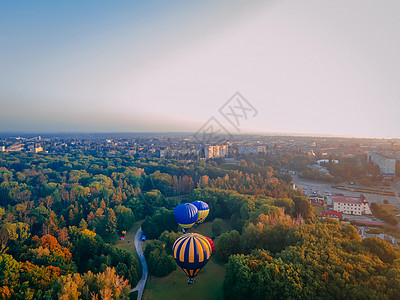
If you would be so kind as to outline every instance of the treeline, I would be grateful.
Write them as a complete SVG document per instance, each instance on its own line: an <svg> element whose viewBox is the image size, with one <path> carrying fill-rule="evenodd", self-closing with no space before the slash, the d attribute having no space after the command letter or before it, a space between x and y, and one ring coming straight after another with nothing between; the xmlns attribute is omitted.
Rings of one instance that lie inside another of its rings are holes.
<svg viewBox="0 0 400 300"><path fill-rule="evenodd" d="M230 203L218 212L218 216L225 218L234 215L230 220L233 225L237 219L243 219L234 230L222 234L214 241L216 245L216 254L223 262L228 262L224 284L224 295L226 299L393 299L397 299L400 291L400 251L378 237L361 240L357 231L353 226L344 226L334 220L328 219L320 221L313 217L310 202L302 197L293 197L293 199L272 199L242 195L238 195L233 192L218 190L195 190L192 196L201 199L216 199L210 204L219 207L215 203Z"/></svg>
<svg viewBox="0 0 400 300"><path fill-rule="evenodd" d="M400 291L400 252L385 241L375 237L362 240L354 226L342 226L339 222L329 219L322 221L304 222L303 218L296 218L273 206L264 204L249 215L249 219L244 225L241 233L236 230L221 234L216 240L216 254L223 261L228 262L224 284L224 294L226 299L381 299L397 299Z"/></svg>
<svg viewBox="0 0 400 300"><path fill-rule="evenodd" d="M372 163L367 161L365 156L360 156L356 157L334 157L339 160L339 163L335 163L331 160L327 163L321 163L329 172L329 174L313 169L306 169L301 172L300 176L311 180L322 181L337 183L348 182L346 183L355 182L363 186L375 186L380 184L383 178L378 166Z"/></svg>
<svg viewBox="0 0 400 300"><path fill-rule="evenodd" d="M319 222L314 216L311 203L290 188L291 177L281 175L268 165L270 159L278 167L279 157L254 157L237 165L197 162L187 166L174 160L156 159L135 159L131 156L111 157L96 157L80 154L58 156L44 154L0 153L0 297L6 299L93 299L127 298L130 286L135 286L141 275L140 264L132 254L116 248L112 244L120 233L129 229L135 221L143 219L142 229L151 240L145 250L151 274L164 276L176 268L171 253L172 244L180 235L172 210L183 198L174 196L186 195L182 201L206 201L211 208L207 221L214 221L216 256L228 263L224 285L225 299L343 299L394 299L400 291L399 252L383 240L371 239L360 241L357 231L351 226L344 227L332 221ZM221 234L221 220L229 222L234 230ZM282 163L282 167L294 163L295 156Z"/></svg>
<svg viewBox="0 0 400 300"><path fill-rule="evenodd" d="M301 218L309 223L314 217L314 215L311 204L306 198L298 196L291 198L274 198L261 195L247 195L241 194L235 191L212 188L194 189L190 197L190 202L197 201L204 201L209 205L210 211L206 221L210 222L217 218L230 220L232 227L241 232L244 224L250 220L254 219L256 215L265 210L282 208L288 215L294 218ZM178 225L173 215L173 209L167 209L163 207L159 209L152 215L146 217L142 227L145 234L151 239L158 239L163 231L178 231Z"/></svg>
<svg viewBox="0 0 400 300"><path fill-rule="evenodd" d="M70 295L68 291L60 287L63 282L80 287L73 293L87 294L84 275L102 276L108 269L134 287L140 277L140 264L134 256L111 245L119 234L128 230L136 220L145 219L143 229L150 237L157 238L166 230L176 231L177 227L171 211L179 203L170 196L195 195L201 198L196 189L204 190L203 200L215 188L228 188L248 195L232 194L227 202L215 196L215 202L211 201L215 217L230 218L233 213L239 214L238 210L227 209L232 199L251 197L262 197L266 195L287 197L292 195L288 179L280 178L271 167L256 164L226 168L201 162L185 165L178 161L161 159L135 159L131 156L109 157L95 157L79 153L60 155L21 153L0 153L0 255L8 262L3 264L5 272L0 278L3 298L13 298L20 294L23 299L61 298ZM28 270L49 280L36 281L27 275L28 269L25 262L31 264ZM161 259L156 264L162 264L164 258L167 271L171 269L172 264L168 264L169 257L162 252ZM104 293L93 287L93 293ZM236 226L241 226L242 218Z"/></svg>
<svg viewBox="0 0 400 300"><path fill-rule="evenodd" d="M276 199L261 195L248 195L240 194L235 191L211 188L206 188L202 189L195 189L190 196L190 202L195 201L202 201L207 202L210 208L210 212L207 218L207 222L214 221L213 228L213 232L216 236L220 234L221 219L229 220L232 227L237 229L228 235L224 234L219 238L219 245L224 245L219 248L217 254L224 262L232 254L241 249L240 242L240 234L245 227L252 221L256 220L260 214L274 214L278 215L285 211L285 216L292 217L299 222L310 222L314 219L314 215L311 204L307 198L296 196L292 198L280 198ZM153 239L147 245L145 251L145 255L148 261L150 273L157 276L164 276L175 270L176 266L172 269L171 259L173 259L171 255L172 246L175 241L180 235L179 228L173 215L173 209L160 208L151 216L147 216L142 225L143 232L148 238Z"/></svg>
<svg viewBox="0 0 400 300"><path fill-rule="evenodd" d="M282 223L271 226L270 220L266 221L262 217L256 225L249 225L240 238L237 233L230 233L226 235L236 235L235 241L240 241L233 249L242 249L233 251L228 261L224 286L225 299L397 299L400 288L400 277L399 252L384 240L374 237L361 240L355 228L349 226L343 227L338 222L328 220L314 224L294 225ZM226 256L223 251L228 243L225 237L217 246L217 252Z"/></svg>
<svg viewBox="0 0 400 300"><path fill-rule="evenodd" d="M54 156L50 155L11 154L5 153L0 156L0 299L103 299L128 299L131 285L135 286L141 276L141 265L132 253L116 248L111 244L119 233L130 228L137 218L141 217L146 208L140 188L144 171L134 167L118 166L119 161L112 161L81 155Z"/></svg>
<svg viewBox="0 0 400 300"><path fill-rule="evenodd" d="M362 240L354 226L344 226L332 219L321 221L314 217L311 204L306 198L297 196L290 198L273 198L262 195L245 195L232 191L220 189L205 188L193 190L189 201L201 200L207 202L211 208L207 221L213 221L212 229L215 236L216 254L220 260L227 263L223 289L225 299L397 299L400 291L400 252L384 240L377 238L369 238ZM143 224L143 228L149 225L159 226L145 252L150 265L150 272L157 276L164 276L173 270L170 248L179 235L177 226L173 219L173 210L164 209L158 211L154 218L150 217ZM221 234L221 219L228 220L234 229ZM165 226L169 231L161 231Z"/></svg>

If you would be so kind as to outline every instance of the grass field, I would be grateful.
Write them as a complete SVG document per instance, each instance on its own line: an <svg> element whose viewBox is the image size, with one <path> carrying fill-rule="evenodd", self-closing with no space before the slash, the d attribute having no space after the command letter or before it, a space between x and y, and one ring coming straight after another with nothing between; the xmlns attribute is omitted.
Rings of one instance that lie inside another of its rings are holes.
<svg viewBox="0 0 400 300"><path fill-rule="evenodd" d="M203 268L195 279L195 284L187 284L188 278L184 272L177 266L177 270L165 277L161 278L150 276L147 282L143 297L144 300L174 300L179 299L202 300L207 299L212 300L223 299L223 292L222 288L225 275L225 268L223 264L218 261L214 254L207 265Z"/></svg>
<svg viewBox="0 0 400 300"><path fill-rule="evenodd" d="M135 222L131 229L129 230L125 236L125 240L118 239L118 240L115 244L115 246L121 249L127 250L133 252L136 256L137 258L137 255L134 243L134 237L137 231L141 225L143 221L144 220L140 220L140 221Z"/></svg>
<svg viewBox="0 0 400 300"><path fill-rule="evenodd" d="M147 282L143 297L144 300L156 300L161 299L165 300L180 299L201 300L208 299L212 300L217 299L223 299L223 292L222 288L225 275L225 268L224 264L220 262L214 254L208 263L200 272L196 277L194 284L187 284L188 278L184 272L179 267L173 272L166 277L160 278L150 276ZM196 232L212 238L212 222L207 222L195 228L191 228L189 232ZM230 231L232 228L229 221L224 220L223 223L222 232Z"/></svg>
<svg viewBox="0 0 400 300"><path fill-rule="evenodd" d="M192 232L199 233L206 236L211 238L213 236L212 231L212 222L209 222L201 224L196 228L192 227L189 232ZM229 221L227 220L223 220L222 233L233 230L232 229L232 226L231 226Z"/></svg>
<svg viewBox="0 0 400 300"><path fill-rule="evenodd" d="M119 239L114 245L119 248L122 249L132 252L138 261L139 263L139 271L138 269L139 275L139 280L142 276L142 266L140 262L139 258L136 252L136 249L134 243L134 237L137 231L141 225L143 221L144 220L140 220L140 221L135 222L131 229L127 232L125 236L125 240L121 240ZM136 286L132 286L133 289Z"/></svg>

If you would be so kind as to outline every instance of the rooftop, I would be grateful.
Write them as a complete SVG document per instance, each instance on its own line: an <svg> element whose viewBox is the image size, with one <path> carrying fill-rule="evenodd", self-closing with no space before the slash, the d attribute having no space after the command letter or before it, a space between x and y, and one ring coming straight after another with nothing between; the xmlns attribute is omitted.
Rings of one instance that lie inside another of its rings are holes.
<svg viewBox="0 0 400 300"><path fill-rule="evenodd" d="M342 212L339 212L331 210L330 211L326 211L322 212L321 216L324 217L336 217L341 219L342 217Z"/></svg>

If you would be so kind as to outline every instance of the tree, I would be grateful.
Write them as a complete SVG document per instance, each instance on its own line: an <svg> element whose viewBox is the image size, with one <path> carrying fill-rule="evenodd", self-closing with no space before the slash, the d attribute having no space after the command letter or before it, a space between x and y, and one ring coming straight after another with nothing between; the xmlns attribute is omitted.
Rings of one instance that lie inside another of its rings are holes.
<svg viewBox="0 0 400 300"><path fill-rule="evenodd" d="M221 234L216 243L216 250L215 250L217 255L222 261L227 262L230 255L238 253L242 252L241 251L241 237L238 231L234 230L227 233L225 233Z"/></svg>
<svg viewBox="0 0 400 300"><path fill-rule="evenodd" d="M68 231L66 227L63 227L63 228L59 230L58 237L58 241L62 244L66 244L64 243L68 242L69 238Z"/></svg>
<svg viewBox="0 0 400 300"><path fill-rule="evenodd" d="M165 249L166 248L166 244L162 242L157 240L153 240L148 242L145 249L144 254L148 263L150 273L154 275L159 277L163 277L167 275L176 269L176 264L174 259L172 255L168 255Z"/></svg>
<svg viewBox="0 0 400 300"><path fill-rule="evenodd" d="M218 218L217 218L213 221L212 226L212 233L214 236L218 236L221 235L222 231L223 222L222 219Z"/></svg>
<svg viewBox="0 0 400 300"><path fill-rule="evenodd" d="M116 236L115 235L117 226L117 220L113 209L111 209L107 208L106 211L104 221L104 231L103 233L105 238L110 239L111 239Z"/></svg>
<svg viewBox="0 0 400 300"><path fill-rule="evenodd" d="M133 213L131 209L121 205L120 205L115 208L115 209L117 220L117 230L120 232L129 230L132 226L135 221L135 218Z"/></svg>
<svg viewBox="0 0 400 300"><path fill-rule="evenodd" d="M0 286L7 286L11 288L17 284L18 282L20 269L20 265L11 255L5 254L0 254Z"/></svg>
<svg viewBox="0 0 400 300"><path fill-rule="evenodd" d="M84 281L78 273L73 273L75 274L69 274L65 276L62 276L59 280L60 290L57 295L58 299L63 300L78 300L81 294L83 293L79 290L81 290L85 283Z"/></svg>
<svg viewBox="0 0 400 300"><path fill-rule="evenodd" d="M83 230L83 229L87 229L88 226L86 221L84 221L86 220L82 218L79 224L79 228Z"/></svg>
<svg viewBox="0 0 400 300"><path fill-rule="evenodd" d="M368 248L370 252L378 256L382 261L387 263L391 263L396 259L400 258L400 253L393 248L389 243L382 239L377 237L368 237L368 238L363 239L362 244Z"/></svg>
<svg viewBox="0 0 400 300"><path fill-rule="evenodd" d="M169 231L177 228L177 224L172 211L165 208L161 208L155 212L153 216L147 216L143 222L142 227L144 234L148 236L148 238L153 239L157 239L165 230Z"/></svg>
<svg viewBox="0 0 400 300"><path fill-rule="evenodd" d="M90 271L83 276L83 279L85 283L85 286L82 290L82 294L84 297L84 299L118 299L127 297L130 291L130 288L128 280L125 280L122 276L118 276L114 268L107 267L105 271L97 274L94 274Z"/></svg>
<svg viewBox="0 0 400 300"><path fill-rule="evenodd" d="M168 231L164 231L160 236L159 240L165 244L165 246L164 248L168 254L172 255L172 249L173 245L178 238L184 234L181 232Z"/></svg>
<svg viewBox="0 0 400 300"><path fill-rule="evenodd" d="M297 196L293 198L294 204L295 204L294 209L296 215L293 217L300 216L305 220L309 221L310 220L314 217L313 209L311 203L307 198L301 196L299 197Z"/></svg>

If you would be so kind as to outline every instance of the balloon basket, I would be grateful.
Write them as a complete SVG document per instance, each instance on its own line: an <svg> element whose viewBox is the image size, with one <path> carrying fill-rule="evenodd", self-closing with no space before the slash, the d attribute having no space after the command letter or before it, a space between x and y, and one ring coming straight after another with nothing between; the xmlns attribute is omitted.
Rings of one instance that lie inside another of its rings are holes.
<svg viewBox="0 0 400 300"><path fill-rule="evenodd" d="M188 284L193 284L194 283L194 279L189 279L188 282Z"/></svg>

